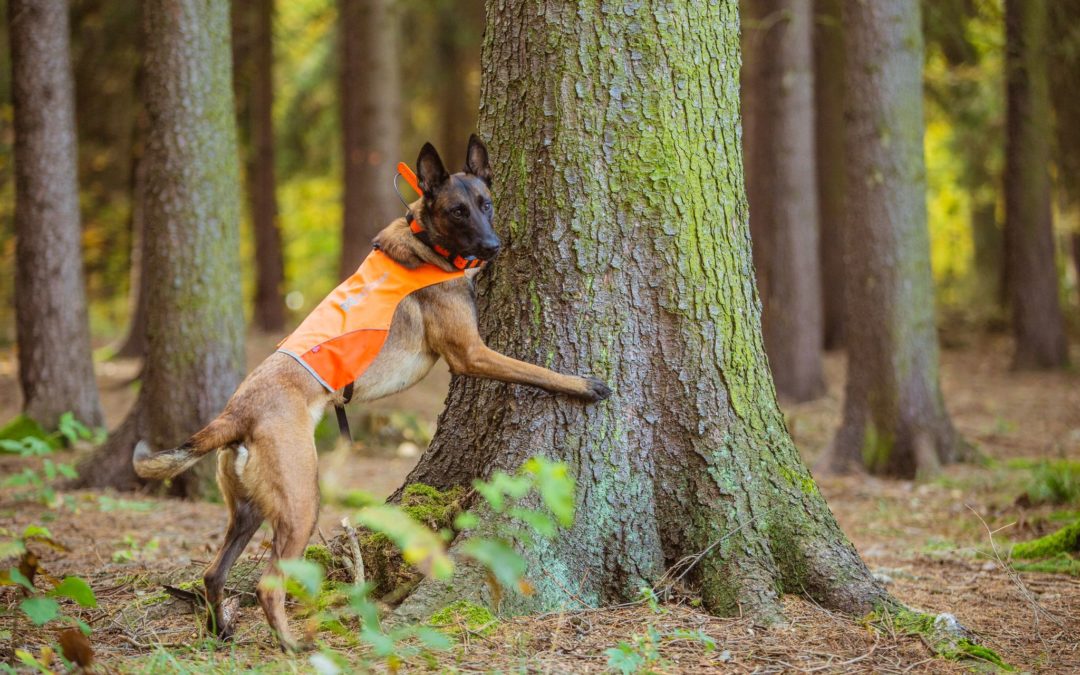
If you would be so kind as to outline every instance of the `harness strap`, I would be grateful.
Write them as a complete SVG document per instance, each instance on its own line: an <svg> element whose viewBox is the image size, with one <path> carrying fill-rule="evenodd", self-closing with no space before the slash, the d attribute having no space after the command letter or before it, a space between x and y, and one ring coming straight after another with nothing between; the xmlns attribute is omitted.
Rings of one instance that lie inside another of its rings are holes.
<svg viewBox="0 0 1080 675"><path fill-rule="evenodd" d="M340 437L351 444L353 439L351 433L349 423L344 406L350 402L354 392L354 383L350 383L343 388L343 402L335 405L335 411L339 428Z"/></svg>

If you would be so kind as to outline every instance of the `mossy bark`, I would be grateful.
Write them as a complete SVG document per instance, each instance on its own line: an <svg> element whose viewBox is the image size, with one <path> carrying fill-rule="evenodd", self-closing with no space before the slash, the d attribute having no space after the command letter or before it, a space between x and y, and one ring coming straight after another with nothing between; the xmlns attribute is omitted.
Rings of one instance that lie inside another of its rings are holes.
<svg viewBox="0 0 1080 675"><path fill-rule="evenodd" d="M70 56L68 4L63 0L11 0L7 6L11 45L15 172L15 301L19 380L23 398L23 412L49 430L55 428L62 413L71 412L85 424L100 425L103 420L93 368L83 273L73 78Z"/></svg>
<svg viewBox="0 0 1080 675"><path fill-rule="evenodd" d="M1068 363L1068 349L1060 303L1053 230L1049 172L1051 125L1047 54L1048 46L1047 0L1007 0L1005 4L1007 109L1006 126L1005 226L1007 281L1015 338L1014 367L1021 369L1061 368Z"/></svg>
<svg viewBox="0 0 1080 675"><path fill-rule="evenodd" d="M846 472L861 467L878 474L905 477L932 473L942 464L959 460L965 450L945 411L938 377L938 353L925 198L922 87L923 46L918 3L901 0L870 2L848 1L843 5L846 52L846 196L847 214L843 239L845 279L845 344L849 357L843 423L821 468Z"/></svg>
<svg viewBox="0 0 1080 675"><path fill-rule="evenodd" d="M231 73L229 5L225 0L155 0L143 4L146 35L146 99L149 121L146 157L146 269L153 274L148 287L148 351L142 390L129 418L80 469L82 485L131 489L140 484L130 464L134 442L145 438L153 448L175 447L219 413L243 374L243 320L238 253L239 174ZM188 495L202 493L213 475L211 461L204 460L194 473L174 479L175 491Z"/></svg>
<svg viewBox="0 0 1080 675"><path fill-rule="evenodd" d="M626 2L546 5L489 0L483 60L481 127L493 153L497 218L505 250L478 282L480 328L488 343L506 354L567 372L596 374L612 385L614 396L593 406L526 387L456 377L430 447L408 479L446 489L499 469L513 471L535 453L568 463L578 483L576 523L552 541L523 549L535 593L528 597L507 591L498 604L481 571L463 562L449 585L425 580L398 610L402 616L423 616L461 598L514 612L609 604L636 598L642 585L655 583L669 566L691 554L703 555L686 577L713 612L777 618L780 593L806 593L828 607L863 613L885 595L839 528L786 431L766 362L752 265L740 146L738 2L709 3ZM480 534L502 532L506 521L484 510Z"/></svg>
<svg viewBox="0 0 1080 675"><path fill-rule="evenodd" d="M780 396L795 403L811 400L825 392L821 351L823 346L823 309L819 252L819 213L815 147L813 46L813 7L807 0L751 0L742 2L744 65L742 76L742 103L747 190L757 283L763 307L762 330L773 379Z"/></svg>

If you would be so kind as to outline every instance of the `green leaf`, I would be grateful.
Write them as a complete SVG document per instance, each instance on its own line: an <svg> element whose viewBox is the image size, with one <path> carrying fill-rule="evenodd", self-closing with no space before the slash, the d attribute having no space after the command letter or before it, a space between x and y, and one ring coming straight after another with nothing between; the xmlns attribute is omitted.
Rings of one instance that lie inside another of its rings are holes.
<svg viewBox="0 0 1080 675"><path fill-rule="evenodd" d="M317 563L306 559L279 560L278 566L287 577L299 583L309 597L315 597L319 593L325 574L323 567Z"/></svg>
<svg viewBox="0 0 1080 675"><path fill-rule="evenodd" d="M433 650L445 650L450 648L453 644L449 637L441 631L427 626L417 626L415 630L415 637L426 647Z"/></svg>
<svg viewBox="0 0 1080 675"><path fill-rule="evenodd" d="M644 656L635 651L633 647L625 642L621 642L617 647L609 648L604 652L608 657L607 665L610 668L617 671L623 675L627 675L638 672L645 665L645 660Z"/></svg>
<svg viewBox="0 0 1080 675"><path fill-rule="evenodd" d="M391 637L380 631L374 630L365 625L360 632L360 639L369 644L373 649L377 656L384 658L395 654L395 642Z"/></svg>
<svg viewBox="0 0 1080 675"><path fill-rule="evenodd" d="M57 602L51 598L45 597L33 597L22 601L19 606L21 611L38 627L53 619L59 614L59 606Z"/></svg>
<svg viewBox="0 0 1080 675"><path fill-rule="evenodd" d="M0 560L15 557L21 555L25 550L25 546L21 540L10 540L6 541L0 542Z"/></svg>
<svg viewBox="0 0 1080 675"><path fill-rule="evenodd" d="M554 520L544 513L536 510L515 507L508 510L510 515L523 521L531 526L544 537L553 537L557 530L557 526Z"/></svg>
<svg viewBox="0 0 1080 675"><path fill-rule="evenodd" d="M551 461L543 457L536 456L529 459L523 466L523 472L534 477L537 489L547 507L558 520L563 527L568 527L572 525L575 506L575 484L569 473L568 467L564 463Z"/></svg>
<svg viewBox="0 0 1080 675"><path fill-rule="evenodd" d="M21 455L23 451L23 442L10 439L0 439L0 452L8 454L14 454Z"/></svg>
<svg viewBox="0 0 1080 675"><path fill-rule="evenodd" d="M440 537L422 524L412 518L402 508L389 504L365 507L356 513L357 522L374 531L385 535L400 549L404 560L413 565L425 574L443 580L449 579L453 571L453 563L446 553L445 545Z"/></svg>
<svg viewBox="0 0 1080 675"><path fill-rule="evenodd" d="M20 454L25 457L29 457L49 455L53 452L53 447L47 442L41 439L33 437L27 437L22 440L22 449Z"/></svg>
<svg viewBox="0 0 1080 675"><path fill-rule="evenodd" d="M64 463L57 464L57 469L60 474L66 478L74 480L74 479L78 478L78 473L70 464Z"/></svg>
<svg viewBox="0 0 1080 675"><path fill-rule="evenodd" d="M43 526L31 524L24 529L22 536L23 539L42 539L53 540L53 536L50 530Z"/></svg>
<svg viewBox="0 0 1080 675"><path fill-rule="evenodd" d="M17 568L12 567L6 573L8 579L16 584L21 585L32 593L37 591L29 579Z"/></svg>
<svg viewBox="0 0 1080 675"><path fill-rule="evenodd" d="M65 597L74 601L82 607L92 608L97 606L96 596L88 583L80 577L67 576L55 587L47 594L54 597Z"/></svg>
<svg viewBox="0 0 1080 675"><path fill-rule="evenodd" d="M462 553L485 566L504 587L518 589L523 578L526 566L524 559L510 547L501 541L477 537L468 540L461 545Z"/></svg>
<svg viewBox="0 0 1080 675"><path fill-rule="evenodd" d="M478 526L480 522L479 517L471 512L465 511L467 512L461 512L455 519L453 525L455 530L462 531L474 528Z"/></svg>

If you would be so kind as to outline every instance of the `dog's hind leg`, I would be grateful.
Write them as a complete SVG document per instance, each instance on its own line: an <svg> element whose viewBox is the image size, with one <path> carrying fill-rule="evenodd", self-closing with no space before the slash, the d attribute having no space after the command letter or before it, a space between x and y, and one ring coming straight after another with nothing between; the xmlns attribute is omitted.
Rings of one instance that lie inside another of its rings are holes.
<svg viewBox="0 0 1080 675"><path fill-rule="evenodd" d="M268 515L273 527L273 540L271 561L257 588L257 595L272 630L277 637L283 651L295 651L300 647L289 629L284 605L285 594L277 561L301 557L316 524L319 504L316 449L309 433L305 439L293 433L288 435L283 434L271 442L275 446L272 455L280 467L275 477L278 483L273 491L273 513ZM268 463L260 469L265 470L270 468Z"/></svg>
<svg viewBox="0 0 1080 675"><path fill-rule="evenodd" d="M204 573L204 583L208 608L207 624L209 631L222 639L228 639L232 632L231 617L227 615L222 605L224 587L229 571L263 521L263 516L255 504L248 498L239 482L238 471L242 471L249 451L242 445L234 450L224 450L219 454L218 481L224 500L229 507L229 523L225 538L214 560Z"/></svg>

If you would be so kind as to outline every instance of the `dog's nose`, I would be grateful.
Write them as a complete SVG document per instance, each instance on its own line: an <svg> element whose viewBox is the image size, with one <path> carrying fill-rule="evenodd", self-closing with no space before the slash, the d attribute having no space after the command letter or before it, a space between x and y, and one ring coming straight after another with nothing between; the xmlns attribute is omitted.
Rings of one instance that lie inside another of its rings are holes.
<svg viewBox="0 0 1080 675"><path fill-rule="evenodd" d="M477 250L478 256L485 259L491 259L500 249L502 243L497 240L489 240L480 244Z"/></svg>

